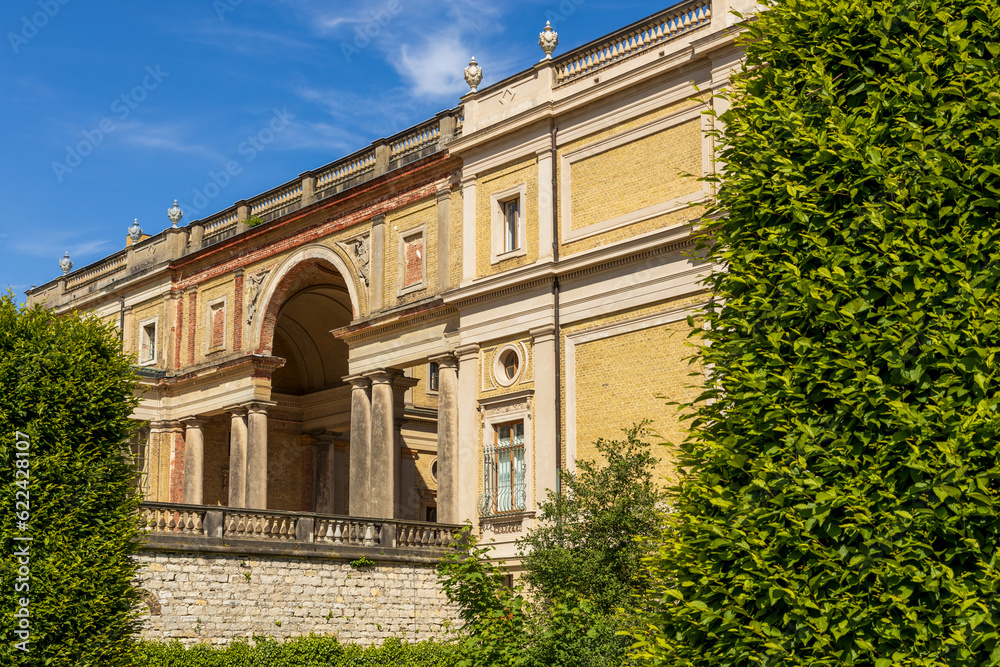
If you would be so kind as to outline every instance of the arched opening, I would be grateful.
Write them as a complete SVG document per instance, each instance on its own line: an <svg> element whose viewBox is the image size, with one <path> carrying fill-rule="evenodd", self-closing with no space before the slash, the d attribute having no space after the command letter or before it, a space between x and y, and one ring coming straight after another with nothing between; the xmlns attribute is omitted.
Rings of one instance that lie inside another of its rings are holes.
<svg viewBox="0 0 1000 667"><path fill-rule="evenodd" d="M350 386L341 379L348 374L348 346L329 332L351 323L355 310L354 300L344 276L332 260L332 250L328 256L315 252L279 269L268 295L261 328L258 348L284 360L284 365L274 371L270 378L272 407L268 410L267 443L267 505L268 509L328 513L348 513L350 398Z"/></svg>

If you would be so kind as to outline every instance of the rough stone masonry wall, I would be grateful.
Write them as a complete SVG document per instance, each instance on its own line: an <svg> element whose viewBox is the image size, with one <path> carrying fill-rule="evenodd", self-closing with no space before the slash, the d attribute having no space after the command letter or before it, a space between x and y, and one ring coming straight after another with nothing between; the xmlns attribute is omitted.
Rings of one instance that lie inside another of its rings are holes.
<svg viewBox="0 0 1000 667"><path fill-rule="evenodd" d="M460 626L457 609L449 604L438 582L433 564L380 562L370 570L355 569L342 559L143 551L138 558L145 566L140 577L149 609L141 636L145 639L165 641L176 638L186 645L202 642L223 643L253 634L286 637L316 634L336 635L341 642L371 645L393 636L409 641L446 638L450 630Z"/></svg>

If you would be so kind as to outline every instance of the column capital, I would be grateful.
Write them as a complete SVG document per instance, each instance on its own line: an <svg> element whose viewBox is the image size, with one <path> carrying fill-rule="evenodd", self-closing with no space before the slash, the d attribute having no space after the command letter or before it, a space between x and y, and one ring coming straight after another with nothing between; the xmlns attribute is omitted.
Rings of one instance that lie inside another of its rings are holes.
<svg viewBox="0 0 1000 667"><path fill-rule="evenodd" d="M460 361L469 359L471 357L478 355L480 348L479 344L475 343L470 343L455 347L455 353Z"/></svg>
<svg viewBox="0 0 1000 667"><path fill-rule="evenodd" d="M408 389L413 387L420 383L419 378L408 377L401 375L397 375L390 380L394 389Z"/></svg>
<svg viewBox="0 0 1000 667"><path fill-rule="evenodd" d="M206 420L200 417L191 415L193 416L184 417L180 420L186 427L191 428L202 428L205 424Z"/></svg>
<svg viewBox="0 0 1000 667"><path fill-rule="evenodd" d="M363 374L365 378L369 379L373 387L377 385L388 384L392 384L396 378L396 372L390 369L377 369Z"/></svg>
<svg viewBox="0 0 1000 667"><path fill-rule="evenodd" d="M250 414L266 414L268 410L276 405L276 403L271 401L252 401L254 402L249 402L242 405L248 412Z"/></svg>
<svg viewBox="0 0 1000 667"><path fill-rule="evenodd" d="M231 405L233 406L223 407L224 411L234 416L245 416L248 411L246 405Z"/></svg>
<svg viewBox="0 0 1000 667"><path fill-rule="evenodd" d="M534 343L547 342L555 338L555 328L554 324L547 324L542 326L530 329L529 328L529 333Z"/></svg>
<svg viewBox="0 0 1000 667"><path fill-rule="evenodd" d="M370 379L360 374L355 375L345 376L341 379L351 384L353 389L367 389L371 383Z"/></svg>
<svg viewBox="0 0 1000 667"><path fill-rule="evenodd" d="M440 354L428 358L429 362L437 363L440 368L457 368L458 360L457 356L453 353L448 353Z"/></svg>
<svg viewBox="0 0 1000 667"><path fill-rule="evenodd" d="M467 174L463 171L460 179L460 183L463 188L468 187L474 186L476 183L476 173Z"/></svg>

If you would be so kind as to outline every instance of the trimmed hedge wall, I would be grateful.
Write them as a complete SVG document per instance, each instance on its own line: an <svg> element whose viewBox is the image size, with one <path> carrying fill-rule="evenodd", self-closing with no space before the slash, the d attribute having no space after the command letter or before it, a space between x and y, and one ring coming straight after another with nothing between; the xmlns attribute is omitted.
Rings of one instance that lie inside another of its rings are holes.
<svg viewBox="0 0 1000 667"><path fill-rule="evenodd" d="M396 639L389 639L381 645L366 648L351 644L343 645L334 637L310 635L286 640L282 642L266 637L256 637L253 646L246 639L238 639L225 646L201 644L186 648L176 640L170 643L141 642L136 667L451 667L458 662L458 648L453 644L430 641L408 644Z"/></svg>

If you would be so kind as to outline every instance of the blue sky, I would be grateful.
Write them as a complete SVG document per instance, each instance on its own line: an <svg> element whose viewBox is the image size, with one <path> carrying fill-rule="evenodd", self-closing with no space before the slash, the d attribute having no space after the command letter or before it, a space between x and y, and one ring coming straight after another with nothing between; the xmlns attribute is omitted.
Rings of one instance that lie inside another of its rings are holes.
<svg viewBox="0 0 1000 667"><path fill-rule="evenodd" d="M548 19L560 35L559 54L673 4L617 0L530 0L498 4L469 0L387 0L331 2L308 0L174 0L168 3L68 0L6 0L0 8L0 77L4 101L0 107L0 283L23 298L23 290L60 276L57 260L68 250L77 269L123 247L127 228L135 217L147 234L169 227L166 211L177 197L185 209L185 224L268 189L457 105L467 89L461 72L473 54L484 69L483 87L534 64L542 55L536 38ZM200 211L194 210L195 193L231 159L238 159L244 169ZM278 114L288 122L252 160L238 151L241 143L267 126Z"/></svg>

